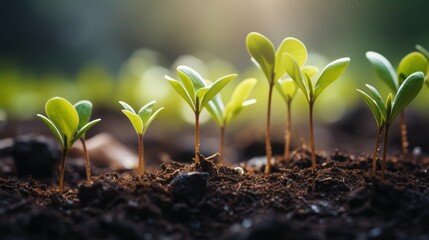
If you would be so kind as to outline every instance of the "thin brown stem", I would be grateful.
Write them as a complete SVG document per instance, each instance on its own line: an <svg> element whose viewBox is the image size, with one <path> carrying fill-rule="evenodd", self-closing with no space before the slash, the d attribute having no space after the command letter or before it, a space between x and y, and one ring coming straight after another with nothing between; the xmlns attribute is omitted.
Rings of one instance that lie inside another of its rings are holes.
<svg viewBox="0 0 429 240"><path fill-rule="evenodd" d="M91 175L90 164L89 155L87 150L85 138L83 137L81 137L80 140L82 144L83 149L83 153L84 157L86 170L87 182L90 183L91 183Z"/></svg>
<svg viewBox="0 0 429 240"><path fill-rule="evenodd" d="M284 157L284 161L288 161L290 157L290 148L291 130L292 123L291 120L291 100L288 100L287 103L287 118L285 132L285 142Z"/></svg>
<svg viewBox="0 0 429 240"><path fill-rule="evenodd" d="M409 143L407 139L407 129L405 119L405 113L403 109L400 114L400 120L401 138L401 143L402 153L404 156L408 153L408 149Z"/></svg>
<svg viewBox="0 0 429 240"><path fill-rule="evenodd" d="M63 192L64 173L65 171L65 161L67 154L68 150L63 150L63 154L62 155L60 171L59 178L59 191L61 195Z"/></svg>
<svg viewBox="0 0 429 240"><path fill-rule="evenodd" d="M384 142L383 151L382 168L382 173L381 175L383 179L385 175L386 164L386 160L387 146L387 145L389 125L386 125L384 134L385 132L384 137Z"/></svg>
<svg viewBox="0 0 429 240"><path fill-rule="evenodd" d="M194 159L195 163L199 163L200 159L199 158L199 147L200 143L199 138L199 112L196 112L195 115L195 157Z"/></svg>
<svg viewBox="0 0 429 240"><path fill-rule="evenodd" d="M382 136L382 132L384 127L383 125L382 127L378 128L375 145L373 154L372 171L372 175L375 176L376 176L377 172L377 170L376 168L378 156L379 150L380 141Z"/></svg>
<svg viewBox="0 0 429 240"><path fill-rule="evenodd" d="M266 143L265 141L266 149L266 159L265 174L269 174L271 171L271 164L272 152L270 134L270 124L271 112L272 94L274 83L270 83L269 89L268 102L267 116L266 129Z"/></svg>
<svg viewBox="0 0 429 240"><path fill-rule="evenodd" d="M310 136L311 154L312 169L314 173L316 171L317 165L315 151L315 143L314 136L313 117L313 110L314 102L310 101L309 106L309 118Z"/></svg>
<svg viewBox="0 0 429 240"><path fill-rule="evenodd" d="M138 138L139 152L139 157L138 174L140 176L142 176L144 172L144 149L143 140L143 136L142 134L138 134Z"/></svg>
<svg viewBox="0 0 429 240"><path fill-rule="evenodd" d="M224 155L224 149L225 133L225 125L220 127L220 138L219 155L220 153L219 160L219 164L222 164L223 163Z"/></svg>

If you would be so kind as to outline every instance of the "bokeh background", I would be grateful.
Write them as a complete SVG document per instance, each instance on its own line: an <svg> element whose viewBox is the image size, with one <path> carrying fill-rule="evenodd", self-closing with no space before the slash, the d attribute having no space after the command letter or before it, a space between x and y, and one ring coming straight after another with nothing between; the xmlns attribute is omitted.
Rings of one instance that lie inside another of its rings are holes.
<svg viewBox="0 0 429 240"><path fill-rule="evenodd" d="M365 56L366 51L376 51L384 55L396 67L402 57L415 50L416 43L429 48L429 35L427 19L429 1L373 0L220 0L216 1L176 0L142 0L118 1L114 0L72 1L43 0L39 1L3 1L0 6L0 138L30 133L49 134L46 127L35 117L35 113L43 113L45 101L54 96L62 96L73 102L83 99L92 100L95 108L94 117L102 117L102 122L87 134L91 135L108 132L132 148L137 148L133 128L120 111L119 100L126 101L137 108L152 100L165 108L148 132L145 141L149 142L149 154L154 158L159 158L161 150L170 148L172 153L192 152L193 142L192 113L164 79L164 75L176 76L175 67L181 64L191 65L206 78L213 80L230 73L238 73L239 77L222 92L223 98L227 102L235 85L246 77L258 78L258 83L251 97L257 99L257 104L246 109L227 130L227 153L233 161L264 154L263 147L268 84L261 72L251 62L245 46L246 35L254 30L265 35L277 46L285 37L293 36L304 42L310 54L308 62L322 68L329 62L341 57L351 57L351 63L346 73L324 92L316 104L316 143L318 149L332 151L336 148L354 153L371 151L375 134L375 123L369 110L355 90L368 83L387 90L376 76ZM411 146L421 146L424 152L429 150L425 137L428 132L429 108L429 89L425 87L407 111ZM308 108L299 92L293 104L293 148L308 143L307 113ZM286 110L286 105L276 92L273 107L273 124L274 154L281 154ZM209 154L217 151L218 127L206 116L202 128L202 150ZM399 144L399 129L392 131L392 151L397 151Z"/></svg>

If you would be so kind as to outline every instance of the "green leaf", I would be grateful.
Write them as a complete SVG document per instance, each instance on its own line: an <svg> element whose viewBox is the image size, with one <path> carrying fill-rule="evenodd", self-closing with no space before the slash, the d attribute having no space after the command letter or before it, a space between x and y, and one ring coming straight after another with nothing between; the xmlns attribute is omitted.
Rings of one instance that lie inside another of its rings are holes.
<svg viewBox="0 0 429 240"><path fill-rule="evenodd" d="M148 120L151 116L153 111L153 106L155 105L156 101L151 101L145 105L139 110L138 115L142 120L145 126Z"/></svg>
<svg viewBox="0 0 429 240"><path fill-rule="evenodd" d="M417 44L416 47L416 49L422 53L426 58L428 61L429 59L429 51L425 49L425 48L420 45Z"/></svg>
<svg viewBox="0 0 429 240"><path fill-rule="evenodd" d="M370 51L369 50L366 54L367 58L375 69L376 72L379 76L391 90L392 92L396 92L399 86L398 79L397 79L395 71L391 64L385 57L378 53Z"/></svg>
<svg viewBox="0 0 429 240"><path fill-rule="evenodd" d="M189 85L190 85L189 81L191 81L193 86L194 91L196 91L199 89L207 86L206 82L202 76L197 72L193 69L187 66L182 65L177 67L177 72L184 85L187 90L191 88ZM192 98L192 96L193 95L188 92L188 93Z"/></svg>
<svg viewBox="0 0 429 240"><path fill-rule="evenodd" d="M301 71L304 73L306 73L313 79L319 71L320 70L316 67L312 66L305 66L301 68Z"/></svg>
<svg viewBox="0 0 429 240"><path fill-rule="evenodd" d="M224 125L223 124L223 116L222 114L224 110L223 103L221 99L220 101L222 105L222 110L217 106L213 100L217 99L216 102L219 102L220 95L216 95L215 98L206 105L205 108L209 113L216 123L220 126Z"/></svg>
<svg viewBox="0 0 429 240"><path fill-rule="evenodd" d="M92 109L93 107L91 102L87 100L83 100L78 102L74 105L79 117L79 122L78 129L80 129L87 124L90 120L91 115L92 113Z"/></svg>
<svg viewBox="0 0 429 240"><path fill-rule="evenodd" d="M139 135L143 134L143 122L141 118L136 114L128 110L122 110L122 111L128 118L132 124L137 134Z"/></svg>
<svg viewBox="0 0 429 240"><path fill-rule="evenodd" d="M196 112L200 113L204 107L203 105L202 107L202 103L205 97L205 96L209 90L210 86L206 86L206 87L201 88L197 91L196 92Z"/></svg>
<svg viewBox="0 0 429 240"><path fill-rule="evenodd" d="M421 72L426 75L427 69L427 61L425 57L422 53L416 52L412 52L404 57L400 62L397 70L398 76L399 84L403 84L402 83L407 77L416 72Z"/></svg>
<svg viewBox="0 0 429 240"><path fill-rule="evenodd" d="M411 74L402 84L399 88L397 93L393 101L391 114L389 119L392 123L395 118L418 94L422 88L424 80L424 76L422 72L418 72Z"/></svg>
<svg viewBox="0 0 429 240"><path fill-rule="evenodd" d="M387 113L388 115L388 113L385 102L383 100L379 92L372 86L368 84L364 85L369 89L371 94L371 98L375 101L377 105L380 109L380 111L382 114L383 118L384 118L386 122L388 118Z"/></svg>
<svg viewBox="0 0 429 240"><path fill-rule="evenodd" d="M327 87L338 78L345 70L348 66L350 62L350 58L342 58L334 61L329 64L322 70L321 74L318 79L315 86L315 90L314 99L316 99L322 92Z"/></svg>
<svg viewBox="0 0 429 240"><path fill-rule="evenodd" d="M390 93L387 98L386 102L387 118L386 122L389 124L390 124L394 121L392 120L390 120L392 115L392 101L393 97L392 93Z"/></svg>
<svg viewBox="0 0 429 240"><path fill-rule="evenodd" d="M52 121L48 118L40 114L37 114L38 117L46 124L57 139L59 142L63 150L65 150L64 142L63 138L61 134Z"/></svg>
<svg viewBox="0 0 429 240"><path fill-rule="evenodd" d="M304 74L306 81L307 87L308 85L310 99L314 100L312 101L314 102L316 98L314 96L314 89L312 81L310 76L306 73L304 73Z"/></svg>
<svg viewBox="0 0 429 240"><path fill-rule="evenodd" d="M178 81L174 79L173 79L166 75L165 77L167 80L176 91L188 104L192 109L194 111L196 111L195 100L190 98L190 96L187 92L184 86Z"/></svg>
<svg viewBox="0 0 429 240"><path fill-rule="evenodd" d="M283 53L287 53L294 57L299 66L302 67L305 63L307 60L307 51L305 45L299 40L295 38L290 37L285 39L282 42L279 46L276 52L275 57L274 73L275 73L274 79L277 80L281 78L286 72L283 63Z"/></svg>
<svg viewBox="0 0 429 240"><path fill-rule="evenodd" d="M375 101L375 100L371 98L368 94L359 89L356 89L362 96L367 104L370 108L373 114L377 124L377 127L380 129L384 124L384 120L379 107Z"/></svg>
<svg viewBox="0 0 429 240"><path fill-rule="evenodd" d="M45 110L48 117L56 127L62 136L63 136L64 144L67 147L72 144L72 140L77 130L79 123L79 117L77 112L73 105L65 99L60 97L55 97L48 100L45 107Z"/></svg>
<svg viewBox="0 0 429 240"><path fill-rule="evenodd" d="M275 52L273 45L270 40L261 34L254 32L252 32L247 35L246 42L246 46L249 53L253 59L257 62L259 66L262 70L267 78L269 82L273 81L274 76Z"/></svg>
<svg viewBox="0 0 429 240"><path fill-rule="evenodd" d="M76 134L74 138L74 141L73 142L80 138L84 136L89 129L97 123L101 121L101 119L97 119L95 120L94 120L88 123L81 128L79 130Z"/></svg>
<svg viewBox="0 0 429 240"><path fill-rule="evenodd" d="M144 129L142 134L144 135L148 128L152 122L156 117L159 113L160 112L165 108L163 107L160 108L152 114L144 126Z"/></svg>
<svg viewBox="0 0 429 240"><path fill-rule="evenodd" d="M222 77L209 86L208 85L209 89L202 100L201 104L201 108L204 108L210 100L212 100L228 83L238 75L236 74L231 74L223 77Z"/></svg>
<svg viewBox="0 0 429 240"><path fill-rule="evenodd" d="M249 78L239 83L236 87L233 92L230 100L227 104L225 108L224 120L227 125L241 110L244 106L247 106L254 103L256 101L252 101L248 102L246 101L255 85L257 81L257 80L253 78Z"/></svg>
<svg viewBox="0 0 429 240"><path fill-rule="evenodd" d="M297 91L297 87L296 82L291 79L283 79L279 81L279 83L282 92L286 98L287 101L292 100L292 99L295 95Z"/></svg>
<svg viewBox="0 0 429 240"><path fill-rule="evenodd" d="M305 80L297 62L295 60L290 54L286 53L283 56L283 63L285 67L285 69L288 74L296 83L303 93L307 100L308 101L310 101L310 97L308 88L305 83L304 80Z"/></svg>
<svg viewBox="0 0 429 240"><path fill-rule="evenodd" d="M132 107L128 104L126 102L120 101L119 102L124 108L124 109L129 111L133 113L136 113Z"/></svg>

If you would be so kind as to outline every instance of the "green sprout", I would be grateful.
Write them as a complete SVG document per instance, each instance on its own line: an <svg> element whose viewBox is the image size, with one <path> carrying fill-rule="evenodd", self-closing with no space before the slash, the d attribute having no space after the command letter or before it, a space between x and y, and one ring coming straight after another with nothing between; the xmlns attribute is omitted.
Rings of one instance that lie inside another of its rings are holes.
<svg viewBox="0 0 429 240"><path fill-rule="evenodd" d="M369 51L365 54L367 58L374 67L377 74L393 93L397 93L397 92L404 81L408 76L416 72L420 71L426 74L427 72L427 61L423 54L418 52L414 52L410 53L403 58L400 62L396 71L396 72L389 61L385 57L378 53ZM404 108L400 114L401 145L402 152L404 156L408 153L408 149L407 130L406 126Z"/></svg>
<svg viewBox="0 0 429 240"><path fill-rule="evenodd" d="M296 83L303 93L309 104L309 122L310 132L311 154L312 168L314 172L317 166L315 152L315 146L313 122L313 111L314 103L321 93L343 73L349 64L350 60L349 58L341 58L334 61L330 63L325 67L317 78L315 85L312 81L313 76L315 76L317 72L314 67L306 67L300 68L300 66L296 59L291 55L286 52L283 56L283 61L286 71L289 75Z"/></svg>
<svg viewBox="0 0 429 240"><path fill-rule="evenodd" d="M214 120L220 127L220 139L219 154L220 152L219 161L220 165L223 161L224 155L225 129L228 124L240 113L242 109L257 102L255 99L246 100L250 94L255 85L257 80L253 78L250 78L243 81L237 85L232 94L230 101L225 105L224 104L220 96L218 95L211 100L212 105L205 108L209 111L209 112Z"/></svg>
<svg viewBox="0 0 429 240"><path fill-rule="evenodd" d="M78 102L74 105L79 117L79 123L77 131L79 131L89 123L92 112L92 110L93 106L91 102L87 100L83 100ZM91 181L91 177L90 162L85 139L85 132L81 135L80 139L83 149L85 163L86 169L87 182L90 183ZM97 122L100 120L93 120Z"/></svg>
<svg viewBox="0 0 429 240"><path fill-rule="evenodd" d="M247 49L251 57L252 62L262 70L269 83L268 102L266 121L266 131L265 135L266 157L267 155L265 170L266 174L270 173L271 169L272 150L271 145L270 129L271 107L273 89L279 79L285 75L286 73L282 63L282 57L284 53L291 54L299 64L300 68L307 61L307 52L304 44L296 38L285 38L276 50L270 40L261 34L254 32L252 32L247 35L246 42Z"/></svg>
<svg viewBox="0 0 429 240"><path fill-rule="evenodd" d="M385 103L378 91L373 87L367 84L366 86L370 91L370 95L361 90L357 89L357 90L363 97L365 101L372 111L378 127L377 136L374 150L372 168L372 174L376 176L376 163L378 156L378 150L382 132L384 127L384 140L382 164L382 178L385 174L387 145L387 140L389 128L392 123L399 113L401 113L406 106L417 96L423 86L424 76L422 72L416 72L407 77L400 86L393 100L392 93L389 94Z"/></svg>
<svg viewBox="0 0 429 240"><path fill-rule="evenodd" d="M217 109L220 109L220 106L216 106L220 101L211 101L229 82L237 76L237 74L232 74L224 76L209 85L201 76L201 75L191 68L184 65L177 67L177 73L181 81L176 80L166 75L165 77L178 94L182 97L191 108L195 116L195 156L194 160L196 164L200 162L199 156L200 152L199 147L200 147L199 136L199 117L202 110L206 107L212 114L217 112Z"/></svg>
<svg viewBox="0 0 429 240"><path fill-rule="evenodd" d="M89 122L90 113L85 110L81 111L86 107L82 108L81 104L77 104L79 111L69 102L65 99L60 97L53 97L47 101L45 107L46 117L40 114L36 114L49 128L61 145L62 151L62 155L59 180L59 191L63 193L63 185L65 165L65 160L68 152L75 141L83 137L90 128L102 119L97 119ZM89 170L87 167L87 174ZM82 118L82 124L80 123ZM90 175L88 179L90 180Z"/></svg>
<svg viewBox="0 0 429 240"><path fill-rule="evenodd" d="M157 101L152 101L145 105L136 113L132 107L128 104L122 101L118 102L125 108L121 111L127 116L134 128L137 134L138 138L139 157L138 172L139 176L143 175L145 162L144 161L144 147L143 138L148 128L152 122L159 113L159 112L164 109L164 106L153 112L153 107Z"/></svg>

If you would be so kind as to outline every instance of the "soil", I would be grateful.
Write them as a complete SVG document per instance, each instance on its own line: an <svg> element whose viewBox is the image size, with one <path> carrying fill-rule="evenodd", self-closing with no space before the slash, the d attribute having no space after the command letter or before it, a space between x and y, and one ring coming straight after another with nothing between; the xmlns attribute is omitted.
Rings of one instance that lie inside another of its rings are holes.
<svg viewBox="0 0 429 240"><path fill-rule="evenodd" d="M27 176L18 175L11 165L10 159L1 161L0 172L0 239L232 239L429 239L429 176L428 171L429 161L421 156L411 156L404 158L396 156L389 158L385 179L369 175L371 160L368 155L355 156L337 151L329 155L320 151L317 156L319 167L316 173L312 173L309 151L301 148L293 152L290 160L286 162L279 157L273 167L273 174L263 175L263 164L255 167L243 163L244 175L232 167L218 165L203 158L200 164L185 164L173 161L162 164L159 170L148 172L139 178L128 171L112 173L102 169L92 168L95 176L92 184L86 183L84 165L69 160L66 167L66 186L63 195L58 193L56 179L49 178L36 180Z"/></svg>

